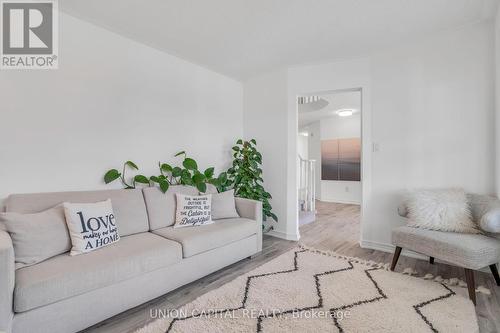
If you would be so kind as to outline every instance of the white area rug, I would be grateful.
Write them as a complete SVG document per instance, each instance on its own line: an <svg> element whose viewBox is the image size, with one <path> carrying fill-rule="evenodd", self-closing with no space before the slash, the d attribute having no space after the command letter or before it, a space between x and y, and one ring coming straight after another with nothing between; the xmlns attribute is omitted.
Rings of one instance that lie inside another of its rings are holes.
<svg viewBox="0 0 500 333"><path fill-rule="evenodd" d="M189 333L200 332L382 332L479 332L474 306L462 288L388 271L385 266L331 253L299 247L276 258L256 269L174 311L161 313L167 318L158 319L138 331L142 333L181 332Z"/></svg>

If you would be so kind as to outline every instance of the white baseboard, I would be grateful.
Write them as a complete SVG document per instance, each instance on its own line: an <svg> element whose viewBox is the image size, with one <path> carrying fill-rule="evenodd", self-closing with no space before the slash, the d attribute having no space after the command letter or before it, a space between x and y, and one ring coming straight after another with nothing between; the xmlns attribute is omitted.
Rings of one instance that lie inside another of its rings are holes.
<svg viewBox="0 0 500 333"><path fill-rule="evenodd" d="M361 203L357 201L340 200L334 199L318 199L319 201L333 203L347 204L360 205Z"/></svg>
<svg viewBox="0 0 500 333"><path fill-rule="evenodd" d="M266 233L266 235L268 235L279 238L294 241L298 241L299 239L298 235L296 234L288 234L284 232L275 230L272 230Z"/></svg>
<svg viewBox="0 0 500 333"><path fill-rule="evenodd" d="M369 249L378 250L383 252L394 253L395 247L394 245L372 241L365 240L361 240L359 245L363 248ZM426 260L426 262L429 258L428 256L415 252L403 249L401 255L417 259ZM492 274L488 266L484 268L480 269L480 271ZM440 262L437 258L434 262Z"/></svg>

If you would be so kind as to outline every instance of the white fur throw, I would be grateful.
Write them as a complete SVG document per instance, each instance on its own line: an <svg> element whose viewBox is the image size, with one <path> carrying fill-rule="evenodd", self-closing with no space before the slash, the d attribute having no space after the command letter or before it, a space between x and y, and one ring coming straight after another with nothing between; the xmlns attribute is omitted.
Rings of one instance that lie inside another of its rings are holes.
<svg viewBox="0 0 500 333"><path fill-rule="evenodd" d="M453 188L449 189L422 189L409 191L406 204L407 205L409 222L407 226L418 227L432 230L445 231L467 233L480 233L480 231L472 220L466 194L463 189Z"/></svg>

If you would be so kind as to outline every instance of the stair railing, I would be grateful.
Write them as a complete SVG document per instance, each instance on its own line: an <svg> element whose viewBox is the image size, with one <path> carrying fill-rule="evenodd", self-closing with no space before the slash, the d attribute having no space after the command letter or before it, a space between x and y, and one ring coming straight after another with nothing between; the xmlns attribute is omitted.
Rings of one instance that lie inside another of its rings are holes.
<svg viewBox="0 0 500 333"><path fill-rule="evenodd" d="M308 211L315 212L316 186L316 161L312 160L304 159L299 155L299 196L299 209L303 211Z"/></svg>

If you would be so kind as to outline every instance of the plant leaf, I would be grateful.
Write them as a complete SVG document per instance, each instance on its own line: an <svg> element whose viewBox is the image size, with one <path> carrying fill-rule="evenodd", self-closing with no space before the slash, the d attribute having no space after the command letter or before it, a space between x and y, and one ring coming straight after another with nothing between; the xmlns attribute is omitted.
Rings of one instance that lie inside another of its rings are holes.
<svg viewBox="0 0 500 333"><path fill-rule="evenodd" d="M134 177L134 181L138 183L147 184L151 183L150 182L149 180L146 176L142 175L137 175Z"/></svg>
<svg viewBox="0 0 500 333"><path fill-rule="evenodd" d="M209 167L211 168L207 168L204 173L205 177L210 179L211 178L213 177L214 173L214 167Z"/></svg>
<svg viewBox="0 0 500 333"><path fill-rule="evenodd" d="M136 170L140 169L138 167L135 163L131 161L127 161L126 163L125 161L125 165L130 167L131 168Z"/></svg>
<svg viewBox="0 0 500 333"><path fill-rule="evenodd" d="M204 182L206 178L204 174L198 173L199 174L195 174L192 178L193 182L196 184L202 183Z"/></svg>
<svg viewBox="0 0 500 333"><path fill-rule="evenodd" d="M257 144L255 139L252 139L249 141L255 145Z"/></svg>
<svg viewBox="0 0 500 333"><path fill-rule="evenodd" d="M186 169L191 170L197 170L198 168L196 161L190 158L185 158L183 162L183 165Z"/></svg>
<svg viewBox="0 0 500 333"><path fill-rule="evenodd" d="M174 167L172 171L172 175L173 177L177 177L181 176L182 170L180 167Z"/></svg>
<svg viewBox="0 0 500 333"><path fill-rule="evenodd" d="M218 179L221 183L225 183L227 180L227 174L226 172L222 172L219 176Z"/></svg>
<svg viewBox="0 0 500 333"><path fill-rule="evenodd" d="M159 177L155 176L151 176L150 179L150 181L157 183L161 182L160 181Z"/></svg>
<svg viewBox="0 0 500 333"><path fill-rule="evenodd" d="M236 144L240 144L240 146L243 142L242 139L238 139L236 143Z"/></svg>
<svg viewBox="0 0 500 333"><path fill-rule="evenodd" d="M160 167L162 171L168 172L172 172L173 168L169 164L163 163Z"/></svg>
<svg viewBox="0 0 500 333"><path fill-rule="evenodd" d="M168 190L169 186L169 185L168 181L164 180L161 180L159 183L160 188L163 193L164 193Z"/></svg>
<svg viewBox="0 0 500 333"><path fill-rule="evenodd" d="M121 174L118 170L114 169L110 169L112 170L107 171L105 175L104 176L104 182L107 184L117 179L121 176Z"/></svg>
<svg viewBox="0 0 500 333"><path fill-rule="evenodd" d="M207 187L206 183L202 182L200 183L196 183L196 186L198 190L202 193L205 193L207 188Z"/></svg>

